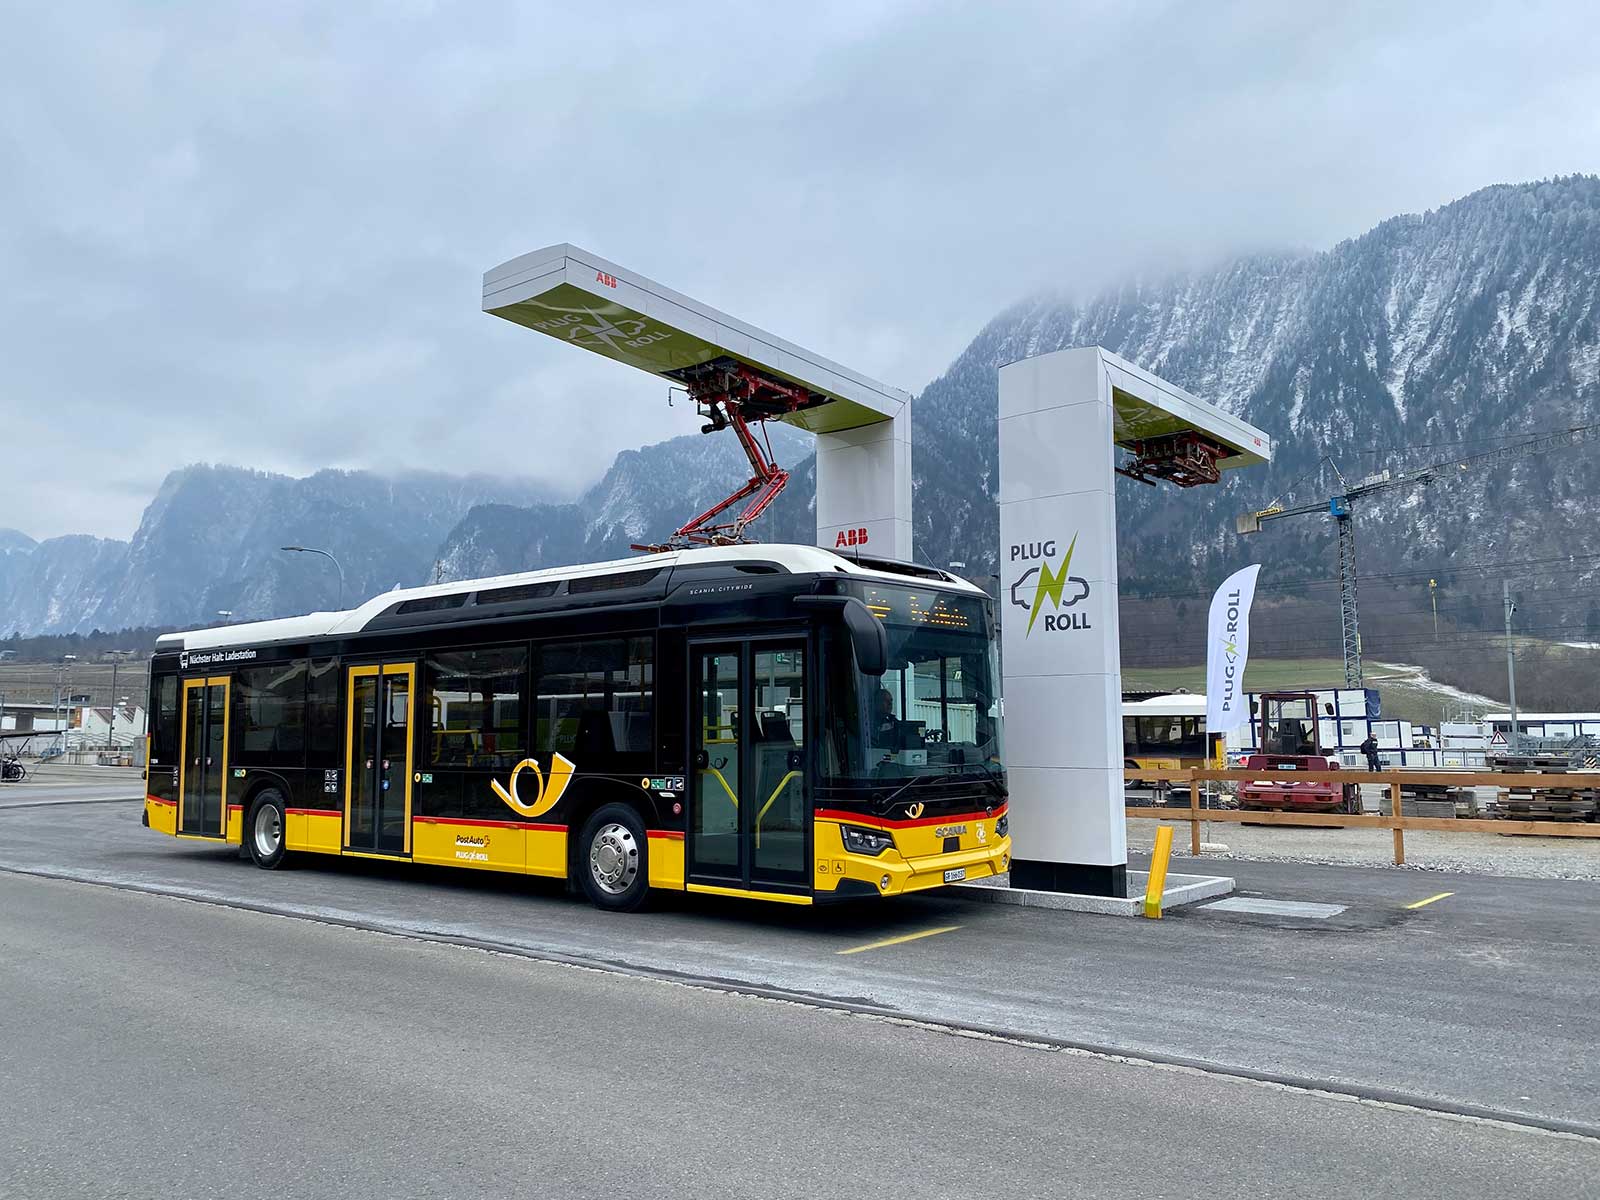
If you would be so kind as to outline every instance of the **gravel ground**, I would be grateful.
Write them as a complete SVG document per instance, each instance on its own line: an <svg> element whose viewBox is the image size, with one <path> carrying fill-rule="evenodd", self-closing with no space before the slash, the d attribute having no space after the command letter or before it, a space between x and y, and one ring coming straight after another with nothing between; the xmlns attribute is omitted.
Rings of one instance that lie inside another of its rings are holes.
<svg viewBox="0 0 1600 1200"><path fill-rule="evenodd" d="M1406 863L1404 868L1530 878L1600 880L1600 839L1516 836L1485 833L1409 831L1404 836ZM1227 851L1205 851L1198 861L1251 860L1308 862L1317 864L1394 867L1391 830L1242 825L1235 822L1215 822L1202 825L1202 842L1226 845ZM1129 851L1148 852L1153 845L1157 821L1138 819L1128 821ZM1174 856L1189 859L1186 822L1174 841ZM1365 788L1364 808L1377 813L1380 789ZM1479 789L1485 799L1492 795L1492 789Z"/></svg>

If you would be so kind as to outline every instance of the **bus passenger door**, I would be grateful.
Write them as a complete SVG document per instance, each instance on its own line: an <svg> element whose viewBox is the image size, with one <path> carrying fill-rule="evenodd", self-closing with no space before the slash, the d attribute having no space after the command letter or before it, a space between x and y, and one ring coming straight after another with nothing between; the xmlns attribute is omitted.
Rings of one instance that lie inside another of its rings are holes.
<svg viewBox="0 0 1600 1200"><path fill-rule="evenodd" d="M689 878L742 885L744 873L739 836L744 742L741 704L743 648L735 645L724 647L697 647L693 652L691 680L691 761L693 773L687 837L686 867Z"/></svg>
<svg viewBox="0 0 1600 1200"><path fill-rule="evenodd" d="M402 856L411 853L412 742L415 664L402 663L350 667L348 671L346 738L345 804L345 850L359 853Z"/></svg>
<svg viewBox="0 0 1600 1200"><path fill-rule="evenodd" d="M807 654L803 640L763 640L691 648L691 751L693 767L685 862L690 881L753 890L809 890L810 802L805 710Z"/></svg>
<svg viewBox="0 0 1600 1200"><path fill-rule="evenodd" d="M229 676L184 680L180 750L178 834L185 836L223 838L226 830L225 814L226 766L229 702Z"/></svg>

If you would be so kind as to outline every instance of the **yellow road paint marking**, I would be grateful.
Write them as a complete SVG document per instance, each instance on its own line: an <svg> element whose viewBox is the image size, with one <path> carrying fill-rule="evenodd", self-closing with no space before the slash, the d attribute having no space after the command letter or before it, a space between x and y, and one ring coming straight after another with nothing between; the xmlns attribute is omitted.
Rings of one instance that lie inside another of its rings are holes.
<svg viewBox="0 0 1600 1200"><path fill-rule="evenodd" d="M849 955L905 943L957 930L961 926L947 926L880 940L836 952L840 955Z"/></svg>
<svg viewBox="0 0 1600 1200"><path fill-rule="evenodd" d="M1405 906L1406 909L1417 909L1456 894L1452 892L1443 892Z"/></svg>

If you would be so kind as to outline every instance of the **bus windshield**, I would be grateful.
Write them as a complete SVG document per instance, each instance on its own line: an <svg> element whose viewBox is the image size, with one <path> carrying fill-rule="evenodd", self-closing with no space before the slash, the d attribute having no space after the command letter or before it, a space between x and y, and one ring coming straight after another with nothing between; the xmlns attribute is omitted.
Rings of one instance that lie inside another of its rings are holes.
<svg viewBox="0 0 1600 1200"><path fill-rule="evenodd" d="M860 673L844 648L830 674L828 727L831 735L823 756L823 774L844 782L885 781L931 775L999 775L1003 761L997 650L989 606L983 598L924 588L855 583L853 591L885 625L889 669L879 678Z"/></svg>

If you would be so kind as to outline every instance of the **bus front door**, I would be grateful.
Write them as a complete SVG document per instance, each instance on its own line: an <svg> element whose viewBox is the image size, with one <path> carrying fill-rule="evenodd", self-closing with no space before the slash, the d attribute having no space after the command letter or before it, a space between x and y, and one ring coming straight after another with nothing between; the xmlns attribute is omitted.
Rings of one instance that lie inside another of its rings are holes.
<svg viewBox="0 0 1600 1200"><path fill-rule="evenodd" d="M412 721L415 668L414 663L355 666L348 669L344 830L347 852L401 856L411 851Z"/></svg>
<svg viewBox="0 0 1600 1200"><path fill-rule="evenodd" d="M809 892L810 818L805 709L807 683L804 641L761 640L693 646L691 666L691 748L693 768L685 861L690 882L740 890Z"/></svg>
<svg viewBox="0 0 1600 1200"><path fill-rule="evenodd" d="M182 836L222 838L226 831L226 768L229 701L229 676L187 680L183 681L183 705L181 729L178 832Z"/></svg>

